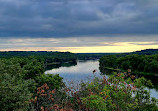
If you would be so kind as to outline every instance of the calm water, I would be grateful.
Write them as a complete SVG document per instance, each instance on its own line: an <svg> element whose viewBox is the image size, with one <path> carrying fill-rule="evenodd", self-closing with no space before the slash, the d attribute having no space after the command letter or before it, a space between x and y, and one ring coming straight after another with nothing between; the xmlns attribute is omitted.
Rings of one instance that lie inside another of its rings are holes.
<svg viewBox="0 0 158 111"><path fill-rule="evenodd" d="M51 70L48 70L44 73L49 74L47 73L54 74L58 74L62 77L64 78L64 82L72 81L78 83L81 81L86 81L91 80L94 76L94 75L98 77L101 77L99 69L99 63L98 61L90 60L88 61L79 61L78 60L77 65L73 66L69 66L69 67L64 66L57 68L55 68ZM97 70L93 75L93 70L95 69Z"/></svg>
<svg viewBox="0 0 158 111"><path fill-rule="evenodd" d="M59 74L60 76L64 78L64 82L66 82L66 84L71 83L75 83L77 84L81 82L79 81L87 81L91 80L94 76L101 77L99 69L99 62L95 60L89 60L87 61L79 61L78 60L77 65L71 65L73 66L67 65L69 66L63 66L56 68L50 69L52 70L48 70L44 73L49 74L47 73L52 74ZM154 89L150 89L151 95L151 97L154 97L158 99L158 90L155 89L157 88L152 88ZM93 70L95 69L97 70L93 75ZM149 90L148 87L147 89ZM106 74L105 76L107 76Z"/></svg>

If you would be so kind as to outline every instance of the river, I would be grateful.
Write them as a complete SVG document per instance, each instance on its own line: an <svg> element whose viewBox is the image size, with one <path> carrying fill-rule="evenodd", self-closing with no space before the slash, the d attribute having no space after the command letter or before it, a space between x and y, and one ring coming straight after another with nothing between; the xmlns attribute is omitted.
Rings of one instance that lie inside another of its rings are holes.
<svg viewBox="0 0 158 111"><path fill-rule="evenodd" d="M103 77L100 75L99 66L99 62L96 60L94 60L82 61L81 60L77 62L77 64L73 65L75 64L69 65L71 64L67 65L64 65L60 67L56 67L46 71L45 74L58 74L62 77L63 77L65 83L68 84L73 83L78 84L82 81L87 81L85 82L92 80L94 76L99 77ZM151 97L154 97L158 99L158 89L154 88L151 89L147 88L151 93ZM96 69L96 71L93 75L93 70ZM106 73L105 76L107 76Z"/></svg>

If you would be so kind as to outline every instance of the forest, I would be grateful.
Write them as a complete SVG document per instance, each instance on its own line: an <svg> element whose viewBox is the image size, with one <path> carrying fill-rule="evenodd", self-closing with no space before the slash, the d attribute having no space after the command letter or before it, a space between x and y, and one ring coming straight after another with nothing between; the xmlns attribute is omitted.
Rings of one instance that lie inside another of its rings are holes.
<svg viewBox="0 0 158 111"><path fill-rule="evenodd" d="M77 90L75 90L75 87L66 86L59 74L44 74L45 69L45 65L52 63L75 62L77 58L74 53L66 52L17 52L1 52L0 55L0 106L1 111L14 111L18 110L25 111L77 111L110 111L108 110L130 111L136 110L143 111L154 111L158 110L158 100L150 97L150 92L145 89L146 86L152 86L152 83L144 78L138 78L132 81L130 77L125 79L124 73L115 73L109 76L109 78L104 77L102 78L98 78L94 76L93 80L90 82L82 82ZM115 55L110 55L104 56L100 58L100 67L107 67L120 68L125 70L129 68L136 71L143 71L151 73L157 73L157 67L158 55L157 54L153 55L129 55L118 57Z"/></svg>
<svg viewBox="0 0 158 111"><path fill-rule="evenodd" d="M158 74L158 54L148 55L140 55L135 54L131 55L128 55L120 57L118 57L114 55L103 56L100 60L100 70L104 70L106 66L106 68L111 68L125 70L131 69L134 72L136 72L140 74L150 74L148 75Z"/></svg>

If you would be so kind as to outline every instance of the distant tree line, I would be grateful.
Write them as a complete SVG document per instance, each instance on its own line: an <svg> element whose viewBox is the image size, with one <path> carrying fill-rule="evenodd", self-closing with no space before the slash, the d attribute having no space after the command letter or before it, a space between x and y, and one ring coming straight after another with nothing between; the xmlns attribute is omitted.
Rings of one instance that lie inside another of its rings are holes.
<svg viewBox="0 0 158 111"><path fill-rule="evenodd" d="M103 56L108 55L115 55L119 53L77 53L75 54L78 59L81 60L94 60L99 59Z"/></svg>
<svg viewBox="0 0 158 111"><path fill-rule="evenodd" d="M103 56L110 55L114 55L118 57L122 57L123 56L136 54L141 55L149 55L158 54L158 49L148 49L144 50L138 51L126 53L77 53L75 54L78 59L81 60L94 60L99 59Z"/></svg>
<svg viewBox="0 0 158 111"><path fill-rule="evenodd" d="M118 57L114 55L103 56L99 61L100 63L100 68L102 71L105 67L109 67L117 69L119 69L117 68L125 70L130 69L133 71L137 71L142 72L151 73L158 74L158 54L150 55L142 55L135 54L131 55L128 55L120 57Z"/></svg>
<svg viewBox="0 0 158 111"><path fill-rule="evenodd" d="M75 55L75 54L68 52L60 52L44 51L10 51L6 52L7 51L3 52L0 52L0 58L10 58L15 57L24 58L28 57L31 58L35 58L39 60L44 62L45 63L59 62L63 63L61 62L76 62L77 58Z"/></svg>
<svg viewBox="0 0 158 111"><path fill-rule="evenodd" d="M130 53L133 54L146 55L158 54L158 49L144 49L146 50L137 51Z"/></svg>

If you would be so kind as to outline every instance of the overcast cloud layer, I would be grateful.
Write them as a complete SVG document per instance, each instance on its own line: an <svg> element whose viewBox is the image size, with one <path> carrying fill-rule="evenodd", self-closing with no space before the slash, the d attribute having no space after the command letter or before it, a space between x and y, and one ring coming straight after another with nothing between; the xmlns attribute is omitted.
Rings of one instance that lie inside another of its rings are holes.
<svg viewBox="0 0 158 111"><path fill-rule="evenodd" d="M122 35L126 34L135 35L141 34L146 35L151 34L158 35L158 0L0 0L0 37L73 37L92 36L96 37L108 35L113 34L118 34Z"/></svg>
<svg viewBox="0 0 158 111"><path fill-rule="evenodd" d="M0 0L0 51L21 50L29 51L32 50L64 51L79 52L128 52L145 49L152 48L158 48L158 0Z"/></svg>

